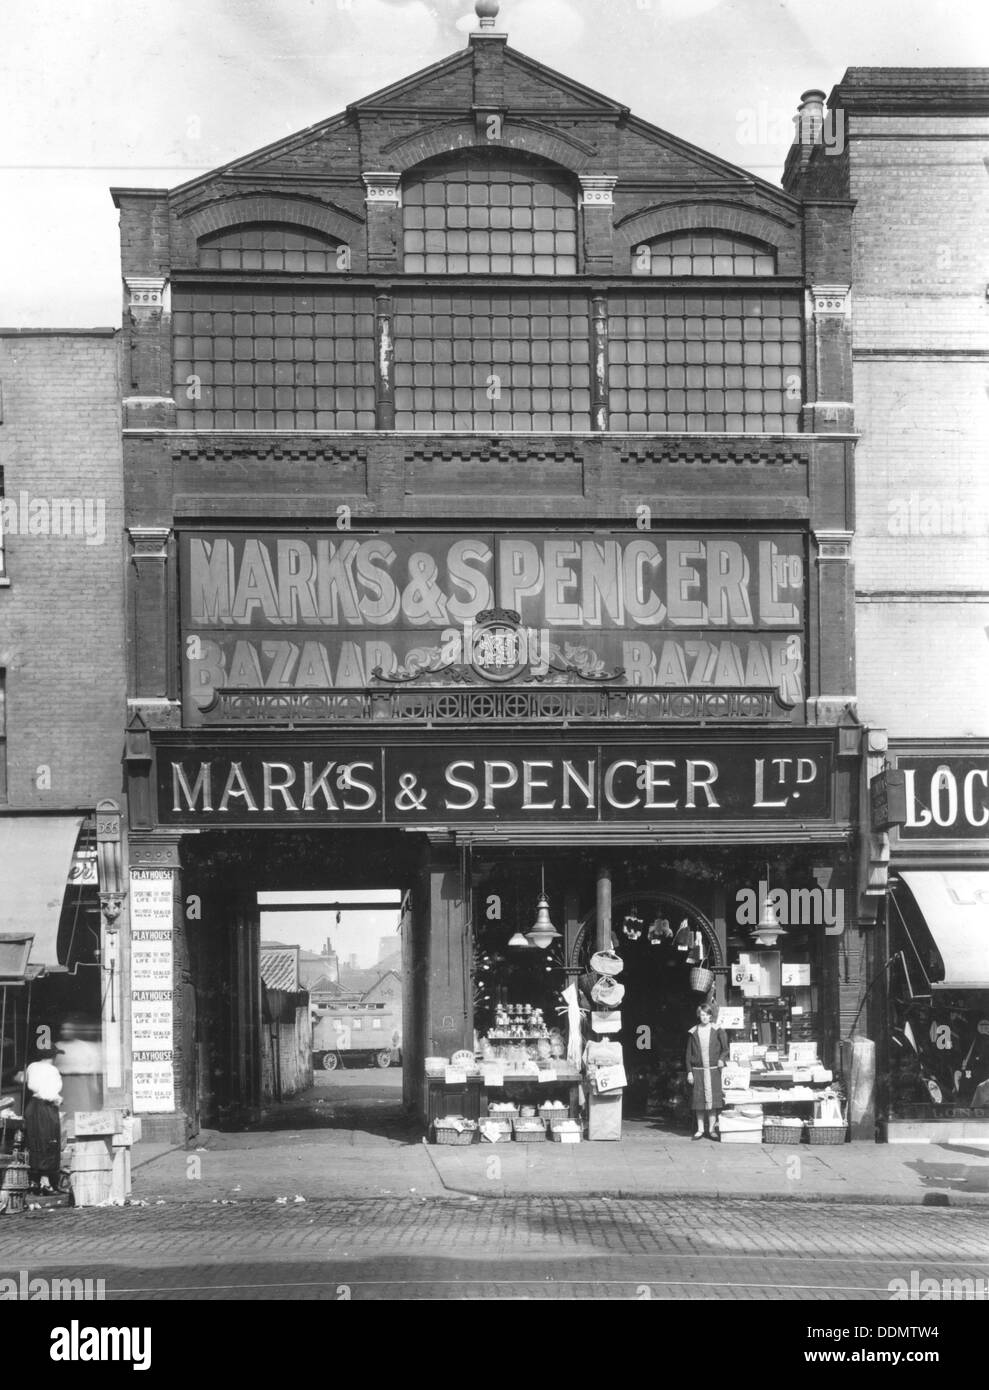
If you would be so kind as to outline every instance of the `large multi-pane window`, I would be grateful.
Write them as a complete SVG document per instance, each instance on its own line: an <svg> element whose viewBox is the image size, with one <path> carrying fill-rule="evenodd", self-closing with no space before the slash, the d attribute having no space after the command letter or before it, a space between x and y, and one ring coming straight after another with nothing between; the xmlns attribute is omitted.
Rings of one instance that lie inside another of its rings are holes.
<svg viewBox="0 0 989 1390"><path fill-rule="evenodd" d="M632 274L668 277L693 276L769 276L776 274L776 258L773 248L755 240L730 236L722 233L697 231L667 235L632 247Z"/></svg>
<svg viewBox="0 0 989 1390"><path fill-rule="evenodd" d="M456 294L415 293L395 295L395 428L411 430L581 430L590 428L590 371L589 304L586 294L475 293Z"/></svg>
<svg viewBox="0 0 989 1390"><path fill-rule="evenodd" d="M798 429L802 401L801 304L796 296L673 294L615 294L609 300L609 400L611 428L618 431L790 432Z"/></svg>
<svg viewBox="0 0 989 1390"><path fill-rule="evenodd" d="M572 183L548 166L477 153L454 161L435 161L403 186L404 268L407 273L446 274L469 273L556 275L577 273L577 206Z"/></svg>
<svg viewBox="0 0 989 1390"><path fill-rule="evenodd" d="M277 271L295 273L327 273L348 267L339 263L337 258L338 242L317 232L280 224L254 224L238 226L205 236L199 240L198 264L201 268L252 271Z"/></svg>
<svg viewBox="0 0 989 1390"><path fill-rule="evenodd" d="M219 429L373 429L375 425L374 358L374 316L372 295L326 288L303 292L295 290L226 292L178 290L173 295L173 343L177 423L180 428Z"/></svg>

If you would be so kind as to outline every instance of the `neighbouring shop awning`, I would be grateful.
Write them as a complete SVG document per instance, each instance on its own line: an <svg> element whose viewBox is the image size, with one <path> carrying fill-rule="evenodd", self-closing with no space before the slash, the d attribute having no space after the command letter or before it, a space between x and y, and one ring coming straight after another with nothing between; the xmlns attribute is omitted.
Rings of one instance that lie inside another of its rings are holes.
<svg viewBox="0 0 989 1390"><path fill-rule="evenodd" d="M74 850L82 822L82 816L9 816L0 817L0 930L33 935L29 971L39 966L54 967L58 966L57 943L60 916Z"/></svg>
<svg viewBox="0 0 989 1390"><path fill-rule="evenodd" d="M899 875L915 899L944 963L945 979L932 984L932 989L989 989L989 871L900 871Z"/></svg>

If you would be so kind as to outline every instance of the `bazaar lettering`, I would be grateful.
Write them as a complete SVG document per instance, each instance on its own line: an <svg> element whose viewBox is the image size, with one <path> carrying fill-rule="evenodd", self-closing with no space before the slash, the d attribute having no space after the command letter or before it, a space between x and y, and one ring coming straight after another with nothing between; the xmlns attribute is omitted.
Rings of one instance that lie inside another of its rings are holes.
<svg viewBox="0 0 989 1390"><path fill-rule="evenodd" d="M448 543L445 538L424 536L394 543L388 536L248 539L188 537L187 568L190 624L205 627L285 626L358 627L431 627L466 622L492 606L506 608L551 627L614 627L799 626L803 581L803 561L768 538L747 544L757 561L755 576L746 548L733 539L688 537L595 539L554 536L536 538L471 536Z"/></svg>
<svg viewBox="0 0 989 1390"><path fill-rule="evenodd" d="M338 645L316 640L288 640L252 641L228 638L232 651L211 638L196 636L194 644L187 641L188 691L199 707L209 708L217 689L349 689L369 686L377 667L390 676L404 660L393 644L381 638L339 640ZM794 634L763 641L752 636L736 640L677 639L623 641L616 647L617 663L625 672L628 685L655 688L775 687L789 704L802 699L803 664L801 636ZM436 669L465 659L459 630L446 629L438 635L435 649ZM538 644L544 663L549 644Z"/></svg>

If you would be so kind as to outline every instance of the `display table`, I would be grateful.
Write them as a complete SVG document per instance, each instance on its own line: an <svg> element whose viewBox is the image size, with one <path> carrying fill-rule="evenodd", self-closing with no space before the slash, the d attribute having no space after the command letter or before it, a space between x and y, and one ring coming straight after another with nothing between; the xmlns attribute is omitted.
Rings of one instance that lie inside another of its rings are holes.
<svg viewBox="0 0 989 1390"><path fill-rule="evenodd" d="M522 1073L503 1073L501 1086L490 1085L487 1077L480 1073L468 1073L463 1081L449 1082L442 1076L426 1076L426 1117L430 1130L436 1120L452 1113L476 1121L487 1117L489 1102L494 1101L534 1104L541 1100L559 1099L567 1101L569 1118L576 1118L579 1104L580 1074L574 1069L557 1069L556 1079L549 1081L541 1080L537 1075Z"/></svg>

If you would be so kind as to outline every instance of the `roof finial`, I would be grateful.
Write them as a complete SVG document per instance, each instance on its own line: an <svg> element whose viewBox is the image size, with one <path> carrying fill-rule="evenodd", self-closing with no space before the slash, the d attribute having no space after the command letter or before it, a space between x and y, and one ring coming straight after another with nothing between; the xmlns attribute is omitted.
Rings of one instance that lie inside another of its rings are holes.
<svg viewBox="0 0 989 1390"><path fill-rule="evenodd" d="M475 12L479 20L479 27L482 31L495 29L495 21L500 9L499 0L475 0Z"/></svg>

